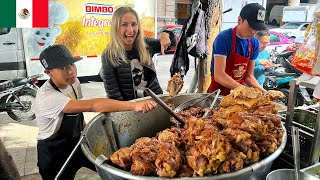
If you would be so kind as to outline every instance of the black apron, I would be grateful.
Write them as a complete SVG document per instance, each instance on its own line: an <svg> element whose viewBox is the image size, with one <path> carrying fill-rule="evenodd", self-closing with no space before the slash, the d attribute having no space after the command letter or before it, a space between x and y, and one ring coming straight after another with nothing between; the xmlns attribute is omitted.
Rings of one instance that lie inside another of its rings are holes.
<svg viewBox="0 0 320 180"><path fill-rule="evenodd" d="M83 113L64 113L60 128L55 134L46 139L42 140L38 140L37 146L38 156L38 162L39 172L41 175L43 180L53 180L58 173L76 145L80 138L83 127L84 118ZM86 167L95 171L96 171L95 167L85 156L82 152L80 147L78 148L62 174L59 179L66 180L73 179L77 171L82 167ZM52 80L48 80L55 90L61 92L58 87L54 84ZM78 99L77 95L72 85L71 86L77 100Z"/></svg>

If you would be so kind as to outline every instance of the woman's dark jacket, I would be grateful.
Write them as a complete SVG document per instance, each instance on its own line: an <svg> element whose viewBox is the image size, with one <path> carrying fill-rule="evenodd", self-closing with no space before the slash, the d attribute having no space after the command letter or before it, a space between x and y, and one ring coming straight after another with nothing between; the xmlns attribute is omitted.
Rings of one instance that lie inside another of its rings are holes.
<svg viewBox="0 0 320 180"><path fill-rule="evenodd" d="M124 63L117 67L114 67L111 63L108 57L108 54L104 51L101 58L102 64L102 68L100 74L103 80L105 89L108 97L112 99L121 100L130 100L138 98L136 95L134 88L134 85L131 72L131 67L130 63ZM147 87L157 94L161 94L163 93L156 75L156 71L153 62L149 65L143 65L144 73L145 80L148 81ZM160 52L161 48L160 41L156 39L145 38L145 42L147 43L147 48L152 58L154 54ZM131 51L127 52L127 58L130 62L132 59L136 59L140 60L138 52L134 47Z"/></svg>

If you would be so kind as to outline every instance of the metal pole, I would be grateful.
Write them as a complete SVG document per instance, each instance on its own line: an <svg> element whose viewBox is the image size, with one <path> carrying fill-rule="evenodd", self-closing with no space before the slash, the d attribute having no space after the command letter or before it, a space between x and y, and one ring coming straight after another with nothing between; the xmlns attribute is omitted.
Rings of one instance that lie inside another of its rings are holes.
<svg viewBox="0 0 320 180"><path fill-rule="evenodd" d="M196 68L192 79L188 89L187 93L195 93L196 91L196 89L198 81L198 72L197 68Z"/></svg>
<svg viewBox="0 0 320 180"><path fill-rule="evenodd" d="M58 180L61 175L70 161L73 156L75 152L78 148L82 142L83 138L84 140L84 135L81 134L80 138L74 149L72 151L67 159L58 173L55 178L55 180Z"/></svg>
<svg viewBox="0 0 320 180"><path fill-rule="evenodd" d="M294 78L292 81L291 79L290 86L290 91L288 99L288 103L287 107L288 107L286 115L286 119L285 126L288 131L290 127L291 127L294 114L294 109L296 100L297 88L296 81Z"/></svg>
<svg viewBox="0 0 320 180"><path fill-rule="evenodd" d="M320 151L320 130L319 132L320 124L320 114L318 111L316 122L314 137L312 145L312 148L310 160L310 165L312 165L318 162L319 161Z"/></svg>

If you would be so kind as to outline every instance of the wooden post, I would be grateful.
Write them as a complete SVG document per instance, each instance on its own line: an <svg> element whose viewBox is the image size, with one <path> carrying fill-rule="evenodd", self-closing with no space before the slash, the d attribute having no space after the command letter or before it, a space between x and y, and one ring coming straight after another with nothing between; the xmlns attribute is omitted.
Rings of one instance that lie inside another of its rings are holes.
<svg viewBox="0 0 320 180"><path fill-rule="evenodd" d="M12 157L7 151L0 138L0 179L13 180L19 180L21 179L18 171L12 158Z"/></svg>
<svg viewBox="0 0 320 180"><path fill-rule="evenodd" d="M215 38L221 30L222 20L222 1L220 0L200 0L202 4L203 10L205 11L206 25L206 43L208 50L208 54L207 58L203 59L201 57L198 62L198 93L203 93L207 92L211 82L211 77L210 70L212 55L212 45ZM199 0L194 0L193 1L192 9L193 13L196 9L196 6Z"/></svg>

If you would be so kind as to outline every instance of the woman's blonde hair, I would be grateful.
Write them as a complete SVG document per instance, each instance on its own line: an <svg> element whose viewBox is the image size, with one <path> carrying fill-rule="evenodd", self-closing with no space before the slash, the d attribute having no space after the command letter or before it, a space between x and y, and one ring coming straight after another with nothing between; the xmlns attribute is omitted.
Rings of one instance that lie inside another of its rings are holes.
<svg viewBox="0 0 320 180"><path fill-rule="evenodd" d="M136 18L138 23L138 30L136 38L133 44L134 48L136 48L139 54L140 59L140 63L143 65L147 65L151 64L151 58L146 46L143 33L138 15L135 10L130 7L119 7L114 13L112 19L111 29L110 36L110 42L107 46L106 51L109 57L108 57L112 64L112 65L116 67L124 63L128 63L128 61L126 57L126 52L124 44L118 32L121 25L121 19L124 14L129 12L135 15Z"/></svg>

